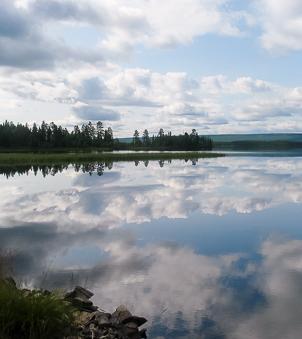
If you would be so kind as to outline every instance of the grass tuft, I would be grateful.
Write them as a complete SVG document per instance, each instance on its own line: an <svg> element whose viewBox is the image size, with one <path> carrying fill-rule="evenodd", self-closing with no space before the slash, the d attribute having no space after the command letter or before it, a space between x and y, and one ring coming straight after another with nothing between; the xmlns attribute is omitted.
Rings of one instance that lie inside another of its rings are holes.
<svg viewBox="0 0 302 339"><path fill-rule="evenodd" d="M0 339L62 339L72 334L74 320L74 311L70 304L64 301L54 294L48 292L38 291L21 290L16 287L12 281L3 279L0 282Z"/></svg>

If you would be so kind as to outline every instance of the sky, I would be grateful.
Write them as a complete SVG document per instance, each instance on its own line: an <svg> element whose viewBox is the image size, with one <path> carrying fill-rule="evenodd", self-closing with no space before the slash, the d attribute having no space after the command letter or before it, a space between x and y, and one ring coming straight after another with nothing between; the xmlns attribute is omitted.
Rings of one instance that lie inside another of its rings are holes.
<svg viewBox="0 0 302 339"><path fill-rule="evenodd" d="M68 128L89 121L103 121L105 126L111 126L116 137L131 136L136 128L141 132L146 128L153 134L161 128L178 134L196 128L200 134L297 132L302 130L302 0L74 0L0 0L0 121L6 120L25 123L55 122Z"/></svg>

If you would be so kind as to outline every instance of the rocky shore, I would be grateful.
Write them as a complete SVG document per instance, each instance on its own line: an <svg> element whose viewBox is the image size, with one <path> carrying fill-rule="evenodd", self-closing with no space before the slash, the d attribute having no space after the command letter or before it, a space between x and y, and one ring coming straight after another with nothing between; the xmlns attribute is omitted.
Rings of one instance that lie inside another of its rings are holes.
<svg viewBox="0 0 302 339"><path fill-rule="evenodd" d="M79 286L72 291L65 294L64 299L72 304L74 308L78 310L77 323L77 335L67 339L133 339L147 338L146 329L141 329L139 328L148 321L145 318L133 315L130 312L125 306L121 305L111 314L101 310L91 302L90 298L93 296L93 293Z"/></svg>
<svg viewBox="0 0 302 339"><path fill-rule="evenodd" d="M37 338L56 339L134 339L147 338L146 329L139 328L147 322L147 319L132 314L125 306L121 305L112 313L106 312L93 304L91 300L93 293L83 287L77 286L71 291L65 294L53 292L47 290L19 288L13 278L0 278L0 338L9 338L13 339L26 338Z"/></svg>

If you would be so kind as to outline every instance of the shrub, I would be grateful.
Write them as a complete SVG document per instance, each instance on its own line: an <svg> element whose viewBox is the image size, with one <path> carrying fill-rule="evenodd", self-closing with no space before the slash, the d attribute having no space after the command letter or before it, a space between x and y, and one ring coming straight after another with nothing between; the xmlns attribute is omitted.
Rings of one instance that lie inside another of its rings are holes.
<svg viewBox="0 0 302 339"><path fill-rule="evenodd" d="M49 292L22 290L18 289L12 281L6 280L0 280L0 338L3 339L62 339L72 333L74 321L74 311L69 303L64 301L54 294Z"/></svg>

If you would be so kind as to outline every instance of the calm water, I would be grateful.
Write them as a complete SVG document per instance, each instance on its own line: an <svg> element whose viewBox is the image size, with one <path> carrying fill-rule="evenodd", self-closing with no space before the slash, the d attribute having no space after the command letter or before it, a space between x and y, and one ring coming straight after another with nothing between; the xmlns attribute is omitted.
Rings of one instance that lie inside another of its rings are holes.
<svg viewBox="0 0 302 339"><path fill-rule="evenodd" d="M28 168L0 168L0 247L11 255L11 268L15 277L26 285L48 288L71 288L78 283L95 291L94 302L109 311L120 304L126 304L134 312L147 318L149 338L196 338L273 339L277 338L296 339L302 336L302 287L302 157L227 157L218 159L200 160L196 163L182 161L138 163L118 163L96 166L28 170Z"/></svg>

